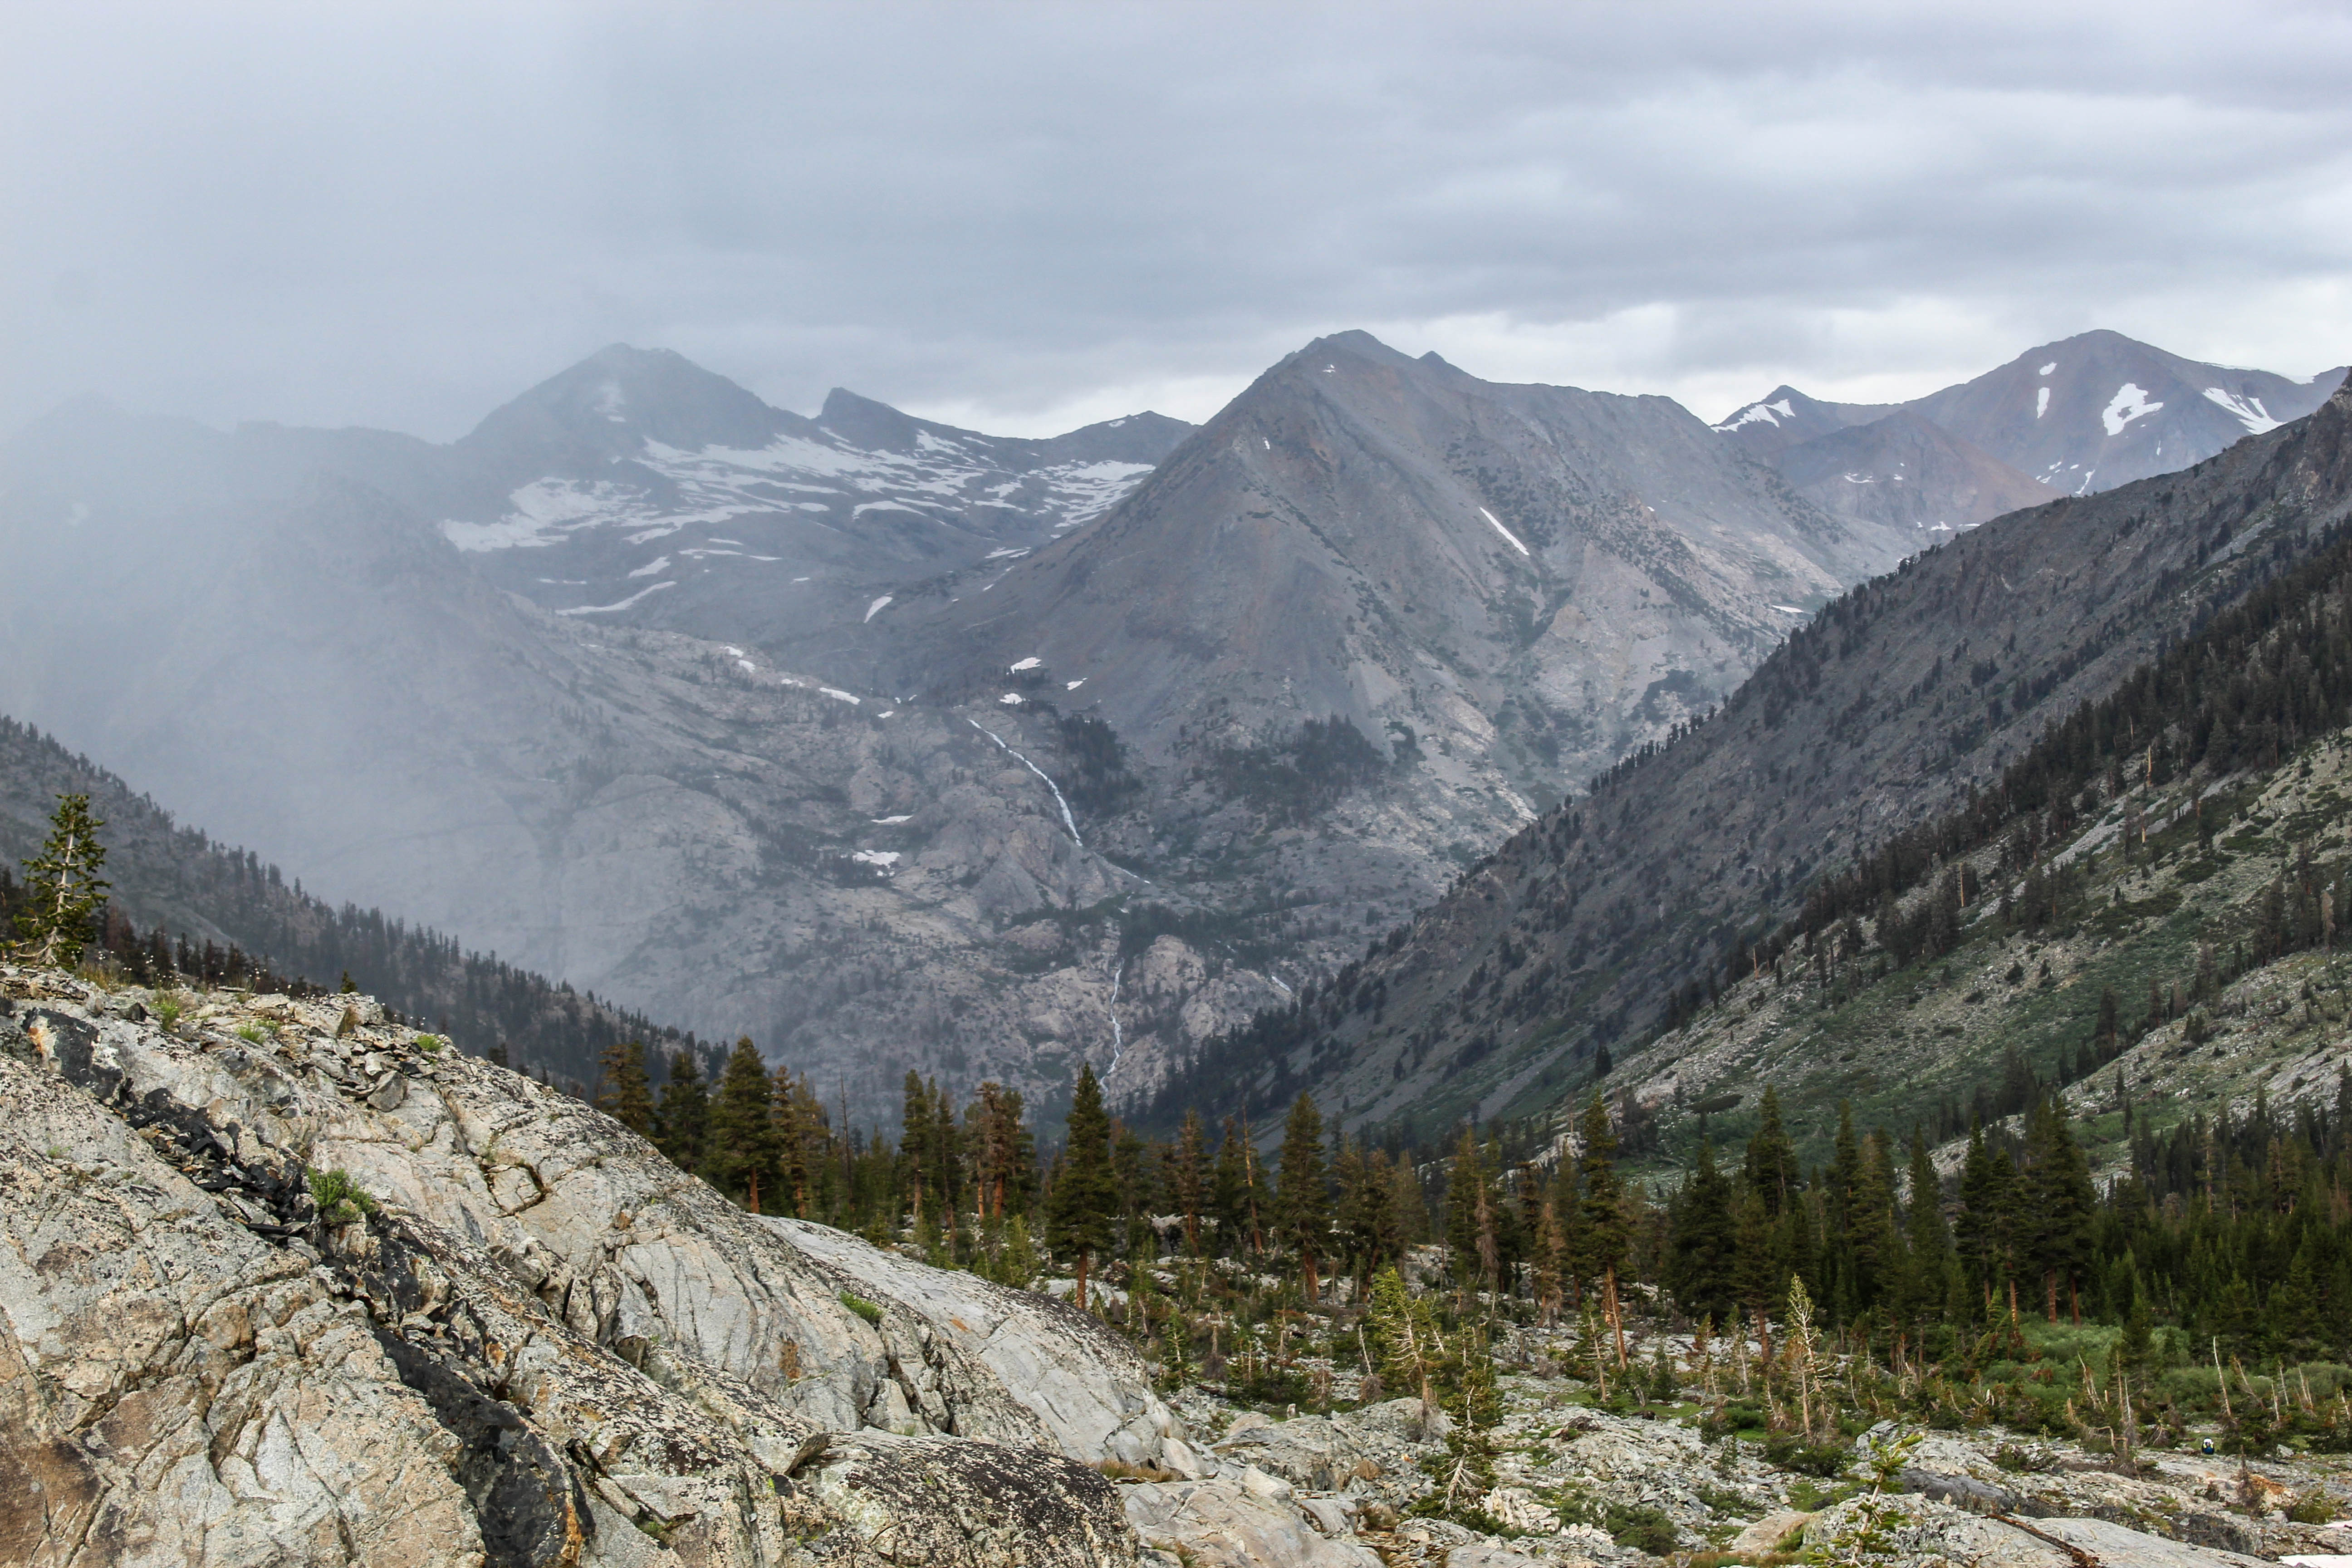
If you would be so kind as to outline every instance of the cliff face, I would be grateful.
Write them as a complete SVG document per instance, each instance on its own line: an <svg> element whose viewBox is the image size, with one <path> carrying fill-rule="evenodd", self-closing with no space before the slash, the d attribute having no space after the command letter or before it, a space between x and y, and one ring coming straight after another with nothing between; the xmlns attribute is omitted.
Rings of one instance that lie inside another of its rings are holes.
<svg viewBox="0 0 2352 1568"><path fill-rule="evenodd" d="M104 994L48 971L0 971L0 1560L27 1563L819 1563L894 1547L900 1562L1128 1563L1135 1546L1112 1487L1083 1460L1157 1461L1173 1427L1132 1351L1095 1320L1044 1299L890 1258L850 1237L740 1212L607 1118L530 1081L391 1027L365 999L205 1005L181 1019L146 993ZM330 1172L347 1173L354 1198L319 1190Z"/></svg>

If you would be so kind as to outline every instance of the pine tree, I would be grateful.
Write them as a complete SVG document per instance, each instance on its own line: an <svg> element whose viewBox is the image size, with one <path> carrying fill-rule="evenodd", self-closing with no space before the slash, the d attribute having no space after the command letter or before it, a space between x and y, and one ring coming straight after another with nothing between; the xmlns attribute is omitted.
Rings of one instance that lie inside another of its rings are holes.
<svg viewBox="0 0 2352 1568"><path fill-rule="evenodd" d="M1310 1097L1303 1091L1288 1114L1278 1165L1276 1212L1282 1237L1297 1250L1305 1299L1310 1307L1319 1300L1318 1263L1328 1241L1329 1210L1321 1134L1323 1121Z"/></svg>
<svg viewBox="0 0 2352 1568"><path fill-rule="evenodd" d="M645 1063L645 1049L641 1040L628 1039L616 1042L606 1049L600 1059L601 1090L595 1107L642 1137L651 1138L655 1125L655 1107Z"/></svg>
<svg viewBox="0 0 2352 1568"><path fill-rule="evenodd" d="M1444 1348L1427 1299L1412 1296L1394 1266L1381 1269L1372 1283L1365 1327L1379 1360L1379 1373L1383 1383L1401 1395L1409 1391L1423 1402L1425 1413L1433 1405L1437 1382L1444 1358Z"/></svg>
<svg viewBox="0 0 2352 1568"><path fill-rule="evenodd" d="M772 1200L777 1191L781 1155L771 1105L771 1087L765 1064L749 1036L740 1037L726 1063L709 1111L710 1157L716 1185L739 1196L751 1213L761 1214L763 1189Z"/></svg>
<svg viewBox="0 0 2352 1568"><path fill-rule="evenodd" d="M914 1222L919 1228L924 1221L923 1206L932 1137L932 1110L930 1098L919 1075L910 1068L904 1079L902 1107L902 1132L898 1147L897 1177L902 1204L911 1204Z"/></svg>
<svg viewBox="0 0 2352 1568"><path fill-rule="evenodd" d="M1760 1099L1759 1129L1747 1146L1743 1175L1748 1186L1759 1196L1768 1216L1777 1218L1790 1203L1801 1185L1793 1146L1784 1131L1777 1089L1768 1084Z"/></svg>
<svg viewBox="0 0 2352 1568"><path fill-rule="evenodd" d="M1446 1202L1446 1245L1456 1285L1466 1289L1471 1281L1491 1273L1494 1258L1491 1221L1490 1174L1473 1129L1465 1125L1448 1170Z"/></svg>
<svg viewBox="0 0 2352 1568"><path fill-rule="evenodd" d="M2041 1101L2029 1115L2027 1166L2019 1186L2017 1208L2023 1224L2022 1250L2027 1266L2041 1275L2044 1285L2048 1321L2057 1321L2059 1291L2063 1284L2074 1320L2080 1321L2078 1276L2087 1250L2095 1198L2084 1157L2073 1134L2063 1101L2054 1092Z"/></svg>
<svg viewBox="0 0 2352 1568"><path fill-rule="evenodd" d="M692 1175L702 1173L708 1152L709 1110L707 1088L695 1052L681 1047L672 1058L668 1078L661 1092L656 1139L658 1148L681 1170Z"/></svg>
<svg viewBox="0 0 2352 1568"><path fill-rule="evenodd" d="M1397 1200L1397 1175L1384 1152L1356 1145L1349 1180L1345 1224L1356 1279L1366 1287L1374 1272L1402 1255L1403 1244L1403 1222Z"/></svg>
<svg viewBox="0 0 2352 1568"><path fill-rule="evenodd" d="M797 1086L789 1071L780 1064L772 1079L770 1111L778 1154L778 1206L788 1198L794 1216L808 1218L812 1183L811 1148L813 1093L806 1089L804 1077ZM814 1163L821 1170L824 1163L822 1157Z"/></svg>
<svg viewBox="0 0 2352 1568"><path fill-rule="evenodd" d="M1110 1166L1110 1122L1090 1065L1082 1065L1068 1119L1066 1150L1047 1198L1047 1246L1052 1251L1075 1258L1077 1306L1086 1310L1089 1268L1095 1255L1107 1245L1118 1196Z"/></svg>
<svg viewBox="0 0 2352 1568"><path fill-rule="evenodd" d="M50 821L50 833L38 855L24 863L26 874L16 918L21 941L19 952L29 963L68 969L78 963L90 936L92 920L111 884L100 877L107 853L97 834L106 825L91 816L87 794L61 794Z"/></svg>
<svg viewBox="0 0 2352 1568"><path fill-rule="evenodd" d="M1596 1090L1580 1126L1580 1175L1583 1185L1580 1274L1601 1282L1603 1310L1615 1337L1618 1364L1622 1367L1626 1362L1618 1292L1618 1276L1631 1242L1622 1205L1622 1191L1612 1164L1617 1142L1601 1095Z"/></svg>
<svg viewBox="0 0 2352 1568"><path fill-rule="evenodd" d="M1223 1135L1213 1171L1211 1206L1217 1224L1220 1255L1239 1258L1242 1238L1245 1236L1248 1212L1247 1172L1236 1120L1227 1115L1223 1124Z"/></svg>
<svg viewBox="0 0 2352 1568"><path fill-rule="evenodd" d="M1197 1258L1201 1254L1201 1221L1210 1197L1210 1169L1203 1126L1197 1110L1187 1108L1170 1170L1172 1194L1184 1221L1187 1250Z"/></svg>
<svg viewBox="0 0 2352 1568"><path fill-rule="evenodd" d="M1978 1295L1987 1305L2011 1273L2011 1224L2015 1181L2013 1166L2006 1152L1988 1144L1981 1122L1973 1124L1960 1182L1961 1212L1955 1231L1959 1256Z"/></svg>
<svg viewBox="0 0 2352 1568"><path fill-rule="evenodd" d="M1877 1129L1863 1142L1861 1174L1847 1221L1847 1243L1851 1249L1854 1285L1853 1306L1856 1311L1870 1309L1894 1291L1902 1272L1903 1253L1896 1220L1897 1194L1891 1140L1884 1129Z"/></svg>
<svg viewBox="0 0 2352 1568"><path fill-rule="evenodd" d="M1930 1157L1924 1133L1915 1126L1911 1141L1908 1167L1909 1195L1905 1211L1906 1266L1897 1310L1904 1321L1916 1323L1940 1311L1947 1296L1950 1240L1942 1210L1942 1188Z"/></svg>
<svg viewBox="0 0 2352 1568"><path fill-rule="evenodd" d="M990 1080L980 1085L978 1100L966 1111L967 1137L972 1147L981 1217L1000 1219L1027 1205L1034 1177L1034 1131L1025 1124L1023 1095Z"/></svg>
<svg viewBox="0 0 2352 1568"><path fill-rule="evenodd" d="M1685 1314L1709 1317L1727 1322L1736 1306L1738 1215L1731 1181L1718 1169L1711 1142L1702 1138L1696 1169L1675 1199L1671 1216L1673 1289Z"/></svg>

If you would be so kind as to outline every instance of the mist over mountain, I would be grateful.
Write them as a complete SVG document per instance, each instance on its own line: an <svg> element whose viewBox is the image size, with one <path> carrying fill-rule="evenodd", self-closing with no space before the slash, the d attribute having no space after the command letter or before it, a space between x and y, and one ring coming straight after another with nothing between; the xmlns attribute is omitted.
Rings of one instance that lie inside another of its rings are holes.
<svg viewBox="0 0 2352 1568"><path fill-rule="evenodd" d="M1037 441L962 432L836 391L814 420L776 408L673 353L612 347L521 395L448 447L377 431L244 426L230 433L80 402L34 424L0 452L0 508L22 608L0 628L0 705L336 899L372 904L709 1037L746 1033L884 1117L908 1068L966 1085L992 1075L1052 1107L1085 1061L1133 1100L1213 1038L1339 966L1594 773L1699 721L1817 608L1937 539L2047 489L1919 410L1855 411L1803 401L1714 430L1666 399L1497 383L1345 332L1288 355L1202 428L1141 414Z"/></svg>

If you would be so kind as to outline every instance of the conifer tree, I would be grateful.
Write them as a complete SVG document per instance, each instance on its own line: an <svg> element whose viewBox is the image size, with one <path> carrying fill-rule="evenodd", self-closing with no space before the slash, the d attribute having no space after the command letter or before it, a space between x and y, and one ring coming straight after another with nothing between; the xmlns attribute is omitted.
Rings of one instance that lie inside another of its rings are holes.
<svg viewBox="0 0 2352 1568"><path fill-rule="evenodd" d="M1747 1146L1743 1174L1748 1185L1761 1200L1768 1216L1777 1218L1790 1203L1801 1184L1793 1146L1785 1131L1776 1088L1767 1084L1760 1100L1759 1129Z"/></svg>
<svg viewBox="0 0 2352 1568"><path fill-rule="evenodd" d="M1677 1197L1672 1212L1673 1289L1685 1314L1727 1321L1735 1307L1737 1287L1738 1212L1731 1182L1718 1168L1711 1142L1702 1138L1696 1169Z"/></svg>
<svg viewBox="0 0 2352 1568"><path fill-rule="evenodd" d="M1955 1230L1958 1254L1972 1286L1990 1313L1994 1296L2011 1275L2011 1233L2014 1170L2007 1152L1989 1145L1980 1121L1974 1123L1960 1181L1961 1212Z"/></svg>
<svg viewBox="0 0 2352 1568"><path fill-rule="evenodd" d="M1446 1242L1450 1264L1458 1287L1465 1288L1486 1272L1493 1249L1489 1223L1489 1174L1473 1129L1466 1124L1448 1168L1446 1197Z"/></svg>
<svg viewBox="0 0 2352 1568"><path fill-rule="evenodd" d="M709 1108L707 1087L694 1051L681 1047L672 1058L668 1078L661 1092L656 1140L658 1147L679 1169L690 1174L702 1173L708 1152Z"/></svg>
<svg viewBox="0 0 2352 1568"><path fill-rule="evenodd" d="M1618 1293L1618 1276L1631 1242L1622 1206L1622 1191L1613 1167L1616 1140L1602 1097L1597 1089L1580 1126L1580 1176L1583 1185L1580 1273L1601 1281L1603 1309L1614 1335L1619 1366L1627 1364Z"/></svg>
<svg viewBox="0 0 2352 1568"><path fill-rule="evenodd" d="M1864 1141L1861 1154L1861 1170L1848 1218L1846 1242L1851 1253L1854 1282L1853 1309L1858 1311L1877 1305L1894 1288L1902 1268L1902 1247L1896 1224L1896 1187L1891 1140L1884 1129L1876 1129Z"/></svg>
<svg viewBox="0 0 2352 1568"><path fill-rule="evenodd" d="M614 1042L600 1058L601 1091L595 1106L635 1133L650 1138L655 1128L655 1107L645 1063L645 1049L642 1042L633 1038Z"/></svg>
<svg viewBox="0 0 2352 1568"><path fill-rule="evenodd" d="M1400 1394L1409 1391L1424 1404L1424 1415L1434 1406L1437 1383L1446 1353L1428 1300L1412 1296L1397 1269L1392 1266L1381 1269L1372 1283L1366 1327L1379 1360L1379 1372L1382 1381Z"/></svg>
<svg viewBox="0 0 2352 1568"><path fill-rule="evenodd" d="M1211 1175L1203 1126L1197 1109L1187 1108L1170 1169L1171 1192L1179 1213L1183 1216L1188 1251L1197 1258L1201 1253L1201 1220L1209 1202Z"/></svg>
<svg viewBox="0 0 2352 1568"><path fill-rule="evenodd" d="M788 1069L780 1064L773 1074L770 1092L770 1114L778 1153L778 1208L787 1200L795 1217L808 1218L811 1192L812 1163L811 1158L813 1094L805 1089L805 1078L797 1085ZM822 1169L822 1157L815 1163Z"/></svg>
<svg viewBox="0 0 2352 1568"><path fill-rule="evenodd" d="M1318 1263L1325 1249L1329 1227L1329 1210L1321 1134L1322 1120L1309 1095L1302 1092L1287 1117L1278 1166L1276 1212L1283 1238L1297 1250L1305 1298L1310 1308L1319 1298Z"/></svg>
<svg viewBox="0 0 2352 1568"><path fill-rule="evenodd" d="M2026 1263L2043 1279L2048 1320L2057 1321L2059 1294L2063 1285L2074 1320L2080 1320L2077 1278L2086 1251L2095 1198L2085 1160L2073 1135L2063 1100L2053 1091L2029 1114L2027 1163L2017 1195Z"/></svg>
<svg viewBox="0 0 2352 1568"><path fill-rule="evenodd" d="M1931 1161L1924 1132L1915 1126L1911 1141L1908 1167L1909 1197L1905 1211L1906 1263L1904 1288L1897 1310L1906 1321L1916 1322L1940 1311L1948 1291L1948 1271L1952 1246L1943 1213L1941 1183Z"/></svg>
<svg viewBox="0 0 2352 1568"><path fill-rule="evenodd" d="M1360 1143L1352 1150L1346 1181L1347 1202L1343 1222L1357 1281L1367 1288L1373 1273L1400 1256L1402 1250L1403 1223L1397 1201L1397 1177L1384 1151L1365 1148Z"/></svg>
<svg viewBox="0 0 2352 1568"><path fill-rule="evenodd" d="M1076 1260L1076 1305L1087 1308L1089 1268L1095 1255L1107 1245L1117 1195L1110 1166L1110 1122L1090 1065L1082 1064L1067 1122L1067 1146L1047 1199L1047 1247Z"/></svg>
<svg viewBox="0 0 2352 1568"><path fill-rule="evenodd" d="M1023 1095L990 1080L980 1085L978 1100L966 1111L968 1139L972 1148L981 1217L1001 1220L1027 1205L1034 1176L1034 1133L1025 1122Z"/></svg>
<svg viewBox="0 0 2352 1568"><path fill-rule="evenodd" d="M910 1068L904 1079L902 1107L902 1132L898 1146L897 1177L902 1200L911 1203L914 1222L919 1228L924 1219L923 1206L929 1174L928 1163L933 1140L931 1100L919 1075Z"/></svg>
<svg viewBox="0 0 2352 1568"><path fill-rule="evenodd" d="M1248 1209L1247 1173L1236 1119L1229 1115L1223 1120L1222 1139L1213 1175L1211 1208L1218 1223L1219 1254L1229 1257L1240 1257L1240 1243L1246 1231Z"/></svg>
<svg viewBox="0 0 2352 1568"><path fill-rule="evenodd" d="M771 1105L771 1087L765 1064L749 1036L740 1037L725 1065L709 1112L711 1165L719 1186L739 1196L750 1213L761 1214L763 1189L772 1200L777 1189L781 1155Z"/></svg>
<svg viewBox="0 0 2352 1568"><path fill-rule="evenodd" d="M92 816L86 794L61 794L50 819L50 832L38 855L25 862L26 877L16 917L22 955L31 963L67 969L78 963L90 936L92 920L111 885L100 876L107 853L98 836L104 824Z"/></svg>

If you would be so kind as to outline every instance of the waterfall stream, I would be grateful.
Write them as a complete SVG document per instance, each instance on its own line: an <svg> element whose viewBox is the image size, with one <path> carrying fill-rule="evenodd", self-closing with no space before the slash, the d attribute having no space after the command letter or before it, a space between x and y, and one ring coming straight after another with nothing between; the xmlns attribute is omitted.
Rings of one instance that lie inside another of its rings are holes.
<svg viewBox="0 0 2352 1568"><path fill-rule="evenodd" d="M1047 785L1058 805L1066 828L1076 846L1082 849L1084 846L1071 812L1062 793L1052 779L1019 751L1010 746L1003 738L973 720L967 721L996 743L1003 751L1014 758Z"/></svg>

